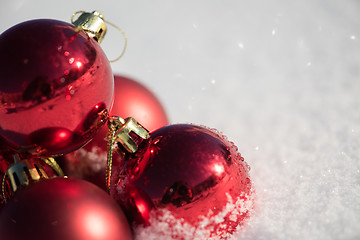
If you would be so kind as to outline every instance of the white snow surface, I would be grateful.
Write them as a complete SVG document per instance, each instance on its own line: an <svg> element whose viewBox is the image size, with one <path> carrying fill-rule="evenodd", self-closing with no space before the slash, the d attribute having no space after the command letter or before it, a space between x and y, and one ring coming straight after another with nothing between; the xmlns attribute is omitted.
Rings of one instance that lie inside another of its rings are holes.
<svg viewBox="0 0 360 240"><path fill-rule="evenodd" d="M247 223L231 238L244 240L261 239L360 239L360 32L360 2L355 0L342 1L334 0L273 1L259 0L192 1L188 0L89 1L0 0L0 32L19 22L36 18L52 18L68 21L73 12L80 10L100 10L107 20L121 27L128 35L128 48L124 57L112 65L114 73L130 77L144 84L155 93L163 104L172 123L194 123L216 128L234 141L242 155L251 167L251 176L256 192L256 209ZM109 26L109 31L102 45L109 58L117 58L123 46L121 34Z"/></svg>

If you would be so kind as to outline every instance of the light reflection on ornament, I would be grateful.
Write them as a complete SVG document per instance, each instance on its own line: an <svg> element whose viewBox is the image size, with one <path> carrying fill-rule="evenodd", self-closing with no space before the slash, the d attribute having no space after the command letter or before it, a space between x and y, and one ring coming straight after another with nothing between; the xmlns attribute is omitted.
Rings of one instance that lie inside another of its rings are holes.
<svg viewBox="0 0 360 240"><path fill-rule="evenodd" d="M144 214L147 210L146 205L145 205L141 202L140 201L137 205L138 211L142 214Z"/></svg>
<svg viewBox="0 0 360 240"><path fill-rule="evenodd" d="M102 239L107 231L107 227L105 223L110 219L105 220L102 215L100 215L95 211L92 209L88 209L85 211L81 212L82 216L81 216L84 220L83 222L84 226L83 226L92 236L97 238Z"/></svg>
<svg viewBox="0 0 360 240"><path fill-rule="evenodd" d="M221 176L224 172L224 166L220 164L216 163L214 164L213 165L212 170L213 170L215 175L217 176Z"/></svg>
<svg viewBox="0 0 360 240"><path fill-rule="evenodd" d="M76 64L77 68L80 69L82 65L83 64L79 61L77 61Z"/></svg>
<svg viewBox="0 0 360 240"><path fill-rule="evenodd" d="M66 131L64 131L60 130L58 133L58 135L57 135L59 139L63 139L68 138L70 134Z"/></svg>

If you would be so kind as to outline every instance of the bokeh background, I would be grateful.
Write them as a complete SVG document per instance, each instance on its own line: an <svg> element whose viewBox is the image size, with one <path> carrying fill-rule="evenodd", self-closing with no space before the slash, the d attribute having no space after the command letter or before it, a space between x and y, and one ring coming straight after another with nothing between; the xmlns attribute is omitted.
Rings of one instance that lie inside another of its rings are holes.
<svg viewBox="0 0 360 240"><path fill-rule="evenodd" d="M128 36L128 47L124 57L112 65L114 73L132 78L143 84L156 94L166 109L171 123L195 123L216 128L233 140L251 167L251 175L257 196L256 209L248 223L234 235L234 239L360 239L360 34L360 2L355 0L254 1L235 0L217 1L164 0L148 1L144 0L130 1L93 1L0 0L0 33L22 21L38 18L51 18L68 21L74 12L80 10L100 10L107 20L121 27ZM117 58L123 47L123 37L116 29L109 27L109 31L102 45L109 58Z"/></svg>

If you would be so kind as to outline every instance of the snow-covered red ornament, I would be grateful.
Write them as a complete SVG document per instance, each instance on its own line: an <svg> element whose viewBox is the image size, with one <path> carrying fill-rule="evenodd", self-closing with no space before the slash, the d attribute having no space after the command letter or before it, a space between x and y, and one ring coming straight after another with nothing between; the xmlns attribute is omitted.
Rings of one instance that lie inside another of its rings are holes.
<svg viewBox="0 0 360 240"><path fill-rule="evenodd" d="M114 134L110 135L110 140L116 142L118 151L124 157L124 163L112 166L116 176L111 177L112 184L109 184L111 195L123 208L128 217L136 226L136 232L140 238L151 235L177 239L223 239L229 237L249 216L253 204L252 186L249 174L249 167L238 152L236 146L215 130L199 126L187 124L170 125L159 129L149 134L132 117L125 120L119 119L120 123L113 130ZM114 126L118 120L110 120L109 124Z"/></svg>

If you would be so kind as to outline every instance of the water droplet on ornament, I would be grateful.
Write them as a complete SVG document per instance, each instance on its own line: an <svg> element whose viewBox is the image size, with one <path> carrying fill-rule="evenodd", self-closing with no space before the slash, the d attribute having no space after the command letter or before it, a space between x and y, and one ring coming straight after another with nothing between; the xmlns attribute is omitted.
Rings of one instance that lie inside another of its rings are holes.
<svg viewBox="0 0 360 240"><path fill-rule="evenodd" d="M153 142L154 145L158 144L160 141L161 137L158 137L154 139Z"/></svg>

